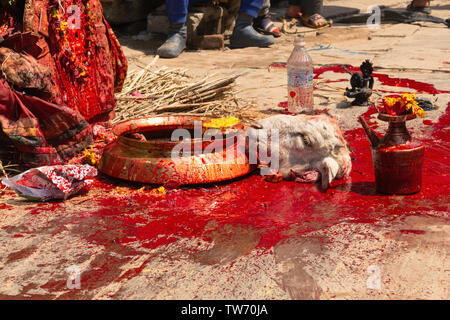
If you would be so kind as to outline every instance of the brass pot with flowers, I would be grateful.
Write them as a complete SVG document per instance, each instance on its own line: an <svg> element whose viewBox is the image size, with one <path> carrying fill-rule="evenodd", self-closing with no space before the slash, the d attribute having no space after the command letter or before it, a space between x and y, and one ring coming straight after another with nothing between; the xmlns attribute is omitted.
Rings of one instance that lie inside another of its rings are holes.
<svg viewBox="0 0 450 320"><path fill-rule="evenodd" d="M376 187L377 192L385 194L411 194L419 192L421 188L422 176L422 168L424 152L424 147L422 143L413 139L406 126L406 121L415 119L417 116L424 117L425 113L416 100L416 95L406 93L401 95L391 95L384 97L383 104L380 108L378 119L389 123L388 129L384 137L380 138L368 125L363 117L358 117L361 123L371 144L372 157L374 168Z"/></svg>

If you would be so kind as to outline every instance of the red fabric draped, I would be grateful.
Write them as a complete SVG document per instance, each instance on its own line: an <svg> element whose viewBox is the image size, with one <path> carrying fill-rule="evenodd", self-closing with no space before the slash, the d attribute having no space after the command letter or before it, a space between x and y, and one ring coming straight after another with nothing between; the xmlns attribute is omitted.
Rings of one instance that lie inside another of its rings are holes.
<svg viewBox="0 0 450 320"><path fill-rule="evenodd" d="M92 128L81 115L68 107L52 104L36 97L20 93L11 89L9 85L4 79L0 77L0 125L4 135L17 150L20 156L20 162L25 165L31 167L47 165L61 164L85 149L92 141Z"/></svg>
<svg viewBox="0 0 450 320"><path fill-rule="evenodd" d="M99 121L106 120L111 117L115 105L114 92L121 91L127 70L127 62L116 37L103 16L102 6L98 0L67 0L63 1L51 0L26 0L22 19L4 13L0 18L0 36L13 32L29 32L38 36L36 45L40 48L38 56L36 48L28 47L26 52L35 56L38 62L50 68L55 89L49 102L65 105L79 112L88 121Z"/></svg>
<svg viewBox="0 0 450 320"><path fill-rule="evenodd" d="M102 7L99 0L26 0L23 14L15 10L0 9L0 50L0 65L2 69L0 73L0 139L14 146L20 156L21 162L27 166L51 165L63 163L87 147L92 139L92 131L89 123L106 121L112 118L115 104L114 93L121 90L127 72L127 63L118 41L110 27L103 17Z"/></svg>

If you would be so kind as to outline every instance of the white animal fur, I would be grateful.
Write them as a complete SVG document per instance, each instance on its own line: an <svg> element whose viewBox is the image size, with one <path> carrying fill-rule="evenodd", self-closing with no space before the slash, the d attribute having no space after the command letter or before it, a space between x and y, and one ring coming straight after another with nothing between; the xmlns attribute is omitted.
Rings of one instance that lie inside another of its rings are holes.
<svg viewBox="0 0 450 320"><path fill-rule="evenodd" d="M258 153L270 154L276 151L276 146L270 146L270 139L265 134L261 134L261 130L278 130L279 134L279 170L284 179L292 179L294 174L301 174L305 172L317 170L321 175L322 188L327 189L332 180L336 178L342 178L348 176L352 167L349 149L341 131L339 128L335 119L325 114L318 115L279 115L266 118L258 121L257 125L261 126L261 129L249 128L247 133L250 139L257 139L258 143Z"/></svg>

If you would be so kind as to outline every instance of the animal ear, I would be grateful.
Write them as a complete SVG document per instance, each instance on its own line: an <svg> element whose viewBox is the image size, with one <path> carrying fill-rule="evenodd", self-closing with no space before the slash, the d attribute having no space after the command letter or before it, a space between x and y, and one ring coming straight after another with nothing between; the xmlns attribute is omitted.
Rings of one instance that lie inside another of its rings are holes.
<svg viewBox="0 0 450 320"><path fill-rule="evenodd" d="M321 189L324 193L329 187L331 182L336 176L339 170L339 166L337 162L333 159L329 157L328 157L324 159L323 160L321 164L320 164L318 169L321 174Z"/></svg>
<svg viewBox="0 0 450 320"><path fill-rule="evenodd" d="M251 124L250 122L250 127L257 129L262 129L263 127L262 125L256 122L252 122Z"/></svg>

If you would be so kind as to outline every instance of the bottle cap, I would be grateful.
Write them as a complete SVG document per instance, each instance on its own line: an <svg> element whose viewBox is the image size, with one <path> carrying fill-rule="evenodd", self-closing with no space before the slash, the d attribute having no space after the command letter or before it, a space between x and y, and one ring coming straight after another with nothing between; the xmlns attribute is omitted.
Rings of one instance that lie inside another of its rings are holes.
<svg viewBox="0 0 450 320"><path fill-rule="evenodd" d="M302 34L298 35L297 35L294 41L294 45L297 46L297 45L301 46L305 46L306 44L305 42L304 35Z"/></svg>

